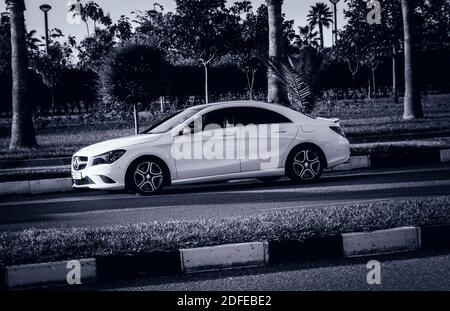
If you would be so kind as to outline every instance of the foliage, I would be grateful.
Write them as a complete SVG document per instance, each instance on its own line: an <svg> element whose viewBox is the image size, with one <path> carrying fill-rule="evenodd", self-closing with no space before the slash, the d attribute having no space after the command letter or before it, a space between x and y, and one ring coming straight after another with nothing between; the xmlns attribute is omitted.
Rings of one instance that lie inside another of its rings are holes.
<svg viewBox="0 0 450 311"><path fill-rule="evenodd" d="M307 25L305 26L300 26L298 27L299 33L295 40L295 44L298 49L305 47L319 48L320 40L319 36L318 38L318 33L313 26Z"/></svg>
<svg viewBox="0 0 450 311"><path fill-rule="evenodd" d="M100 93L104 101L108 101L117 102L129 105L136 105L150 102L156 99L164 93L164 76L166 67L164 54L153 41L135 40L125 42L117 46L105 60L100 72Z"/></svg>
<svg viewBox="0 0 450 311"><path fill-rule="evenodd" d="M293 108L304 113L310 114L315 109L317 97L320 91L319 84L320 75L329 64L331 60L329 50L318 50L311 47L304 47L299 53L289 58L287 64L270 64L277 79L281 82L282 90L285 94Z"/></svg>
<svg viewBox="0 0 450 311"><path fill-rule="evenodd" d="M9 14L3 11L0 16L0 74L5 73L10 71L11 67L11 50L10 27L10 21Z"/></svg>
<svg viewBox="0 0 450 311"><path fill-rule="evenodd" d="M332 18L332 14L330 9L328 5L324 3L319 2L312 6L311 6L310 10L307 16L307 19L311 27L319 26L319 28L321 47L323 50L324 46L324 40L323 27L328 28L332 25L333 21Z"/></svg>

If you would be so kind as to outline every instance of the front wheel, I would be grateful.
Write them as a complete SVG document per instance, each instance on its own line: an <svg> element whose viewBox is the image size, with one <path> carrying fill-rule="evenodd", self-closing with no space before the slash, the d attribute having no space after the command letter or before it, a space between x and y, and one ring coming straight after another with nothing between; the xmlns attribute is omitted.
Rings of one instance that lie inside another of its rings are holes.
<svg viewBox="0 0 450 311"><path fill-rule="evenodd" d="M158 193L162 190L166 177L163 168L162 164L155 160L151 159L142 159L133 164L132 165L129 170L128 179L127 183L132 191L141 195L146 196L152 195Z"/></svg>
<svg viewBox="0 0 450 311"><path fill-rule="evenodd" d="M314 148L308 147L304 147L294 151L288 159L286 165L287 174L290 179L297 182L310 182L319 179L323 171L323 164L321 160L320 153Z"/></svg>

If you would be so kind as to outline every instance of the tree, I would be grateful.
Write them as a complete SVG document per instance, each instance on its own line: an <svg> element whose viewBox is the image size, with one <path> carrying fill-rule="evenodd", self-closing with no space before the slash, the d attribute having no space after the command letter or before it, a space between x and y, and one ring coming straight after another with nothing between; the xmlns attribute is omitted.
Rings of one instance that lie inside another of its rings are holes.
<svg viewBox="0 0 450 311"><path fill-rule="evenodd" d="M82 68L88 69L97 73L103 62L103 58L111 51L115 43L113 35L109 30L105 29L96 29L96 35L84 38L77 47L78 52L79 64Z"/></svg>
<svg viewBox="0 0 450 311"><path fill-rule="evenodd" d="M304 47L307 47L318 48L320 43L320 39L318 36L318 32L313 29L315 28L309 25L305 25L307 26L300 26L298 27L299 33L295 41L296 46L300 49Z"/></svg>
<svg viewBox="0 0 450 311"><path fill-rule="evenodd" d="M351 74L352 78L352 88L355 89L356 87L356 76L360 69L362 65L364 56L361 47L355 42L355 38L353 35L355 32L353 25L347 24L344 29L344 30L339 33L339 39L336 44L334 48L334 54L339 61L346 63ZM356 100L356 97L353 98Z"/></svg>
<svg viewBox="0 0 450 311"><path fill-rule="evenodd" d="M97 23L103 24L105 26L111 26L112 22L109 14L105 14L102 8L98 4L93 1L90 1L84 5L81 5L81 16L81 20L85 23L88 37L90 36L89 20L92 20L94 25L94 34L96 33ZM78 11L79 7L75 4L72 4L68 11L72 12L75 15L80 13Z"/></svg>
<svg viewBox="0 0 450 311"><path fill-rule="evenodd" d="M417 84L415 74L416 76L415 59L415 42L413 18L413 12L414 8L411 0L401 0L403 19L404 41L404 56L405 62L404 66L405 74L405 87L404 110L403 119L408 120L424 117L421 100L421 96Z"/></svg>
<svg viewBox="0 0 450 311"><path fill-rule="evenodd" d="M117 102L133 106L135 125L135 133L139 134L139 125L138 110L140 104L149 103L154 100L163 95L164 77L166 70L165 57L162 51L158 48L156 43L140 40L134 40L125 42L116 47L106 59L100 71L100 94L105 102Z"/></svg>
<svg viewBox="0 0 450 311"><path fill-rule="evenodd" d="M28 148L37 146L31 111L29 103L26 96L27 92L27 58L26 35L24 16L25 5L23 0L6 0L8 10L10 11L11 33L11 57L12 79L13 84L12 93L12 118L11 137L9 149L13 150L21 147Z"/></svg>
<svg viewBox="0 0 450 311"><path fill-rule="evenodd" d="M388 57L395 56L393 46L396 50L400 47L401 27L398 22L401 21L400 11L400 7L395 5L395 1L387 2L383 3L383 11L381 24L369 24L367 21L367 3L359 0L347 0L347 7L344 11L344 15L348 22L340 33L340 40L337 41L336 48L336 55L340 60L344 61L348 64L354 80L356 74L361 66L365 66L369 69L368 86L368 97L376 93L377 89L376 76L376 70L380 64Z"/></svg>
<svg viewBox="0 0 450 311"><path fill-rule="evenodd" d="M121 16L117 22L111 26L110 30L118 39L122 41L129 40L133 34L132 31L132 26L130 21L128 17L121 15Z"/></svg>
<svg viewBox="0 0 450 311"><path fill-rule="evenodd" d="M268 12L269 34L269 58L271 66L269 66L268 73L268 102L273 103L286 104L286 99L282 93L282 87L279 79L277 79L275 72L277 67L279 71L285 59L285 51L283 43L283 23L282 8L283 0L266 0Z"/></svg>
<svg viewBox="0 0 450 311"><path fill-rule="evenodd" d="M42 79L43 83L50 89L52 114L56 110L60 112L61 105L56 105L55 98L55 89L62 73L65 68L67 68L70 62L70 57L72 52L71 48L67 43L63 44L56 40L54 40L64 36L59 29L55 28L50 31L50 36L48 53L39 51L32 56L31 61L32 67Z"/></svg>
<svg viewBox="0 0 450 311"><path fill-rule="evenodd" d="M333 22L332 17L332 13L328 5L324 3L317 3L312 6L307 17L309 23L311 27L318 26L320 35L320 45L323 50L324 47L324 36L323 27L328 28L332 25Z"/></svg>
<svg viewBox="0 0 450 311"><path fill-rule="evenodd" d="M11 70L11 27L9 14L6 12L2 12L0 16L0 74L9 73Z"/></svg>
<svg viewBox="0 0 450 311"><path fill-rule="evenodd" d="M204 69L205 79L205 102L209 102L208 75L208 70L215 60L226 54L236 46L239 28L239 21L226 5L226 0L176 0L177 7L176 12L172 17L172 21L171 25L172 31L172 48L184 57L189 59L193 59L199 63Z"/></svg>

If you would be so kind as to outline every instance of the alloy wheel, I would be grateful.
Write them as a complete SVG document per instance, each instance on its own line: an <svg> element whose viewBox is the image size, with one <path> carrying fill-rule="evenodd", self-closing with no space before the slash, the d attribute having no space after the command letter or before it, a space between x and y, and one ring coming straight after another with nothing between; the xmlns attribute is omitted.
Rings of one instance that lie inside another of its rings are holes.
<svg viewBox="0 0 450 311"><path fill-rule="evenodd" d="M163 171L160 166L156 163L151 161L147 161L142 163L137 166L134 172L134 183L136 187L140 192L144 193L149 194L153 193L157 191L162 187L163 183L164 176L163 175Z"/></svg>
<svg viewBox="0 0 450 311"><path fill-rule="evenodd" d="M319 157L317 153L313 150L305 149L307 150L302 150L298 152L294 158L293 165L293 171L300 179L305 180L312 180L316 178L320 174L321 170L321 162Z"/></svg>

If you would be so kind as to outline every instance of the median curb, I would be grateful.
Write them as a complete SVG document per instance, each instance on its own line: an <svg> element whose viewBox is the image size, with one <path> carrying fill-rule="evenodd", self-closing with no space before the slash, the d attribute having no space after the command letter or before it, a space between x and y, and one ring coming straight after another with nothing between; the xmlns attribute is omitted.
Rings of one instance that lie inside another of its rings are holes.
<svg viewBox="0 0 450 311"><path fill-rule="evenodd" d="M375 168L377 169L409 166L414 165L426 165L444 163L450 162L450 149L444 150L432 150L419 152L405 153L393 153L351 157L348 162L327 170L332 172L336 172ZM73 191L71 178L58 178L56 179L46 179L3 182L0 183L0 196L31 194L39 194L65 192Z"/></svg>
<svg viewBox="0 0 450 311"><path fill-rule="evenodd" d="M159 251L145 254L109 256L95 258L34 264L0 267L0 288L13 289L70 285L78 285L99 282L117 281L146 276L178 275L215 270L233 269L249 267L258 267L283 263L332 258L344 258L366 256L374 256L391 253L417 251L423 249L450 249L450 243L447 238L450 232L450 225L432 225L434 226L405 227L367 232L344 233L335 236L317 237L312 237L302 241L267 241L221 245L171 251Z"/></svg>

